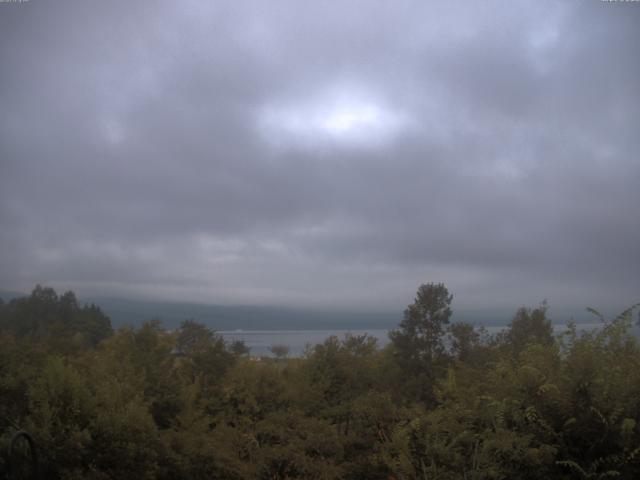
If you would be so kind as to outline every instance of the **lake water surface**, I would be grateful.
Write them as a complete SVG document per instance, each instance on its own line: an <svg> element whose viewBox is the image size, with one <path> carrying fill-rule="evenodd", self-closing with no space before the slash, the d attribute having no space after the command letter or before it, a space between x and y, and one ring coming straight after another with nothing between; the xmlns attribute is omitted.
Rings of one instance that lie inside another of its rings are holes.
<svg viewBox="0 0 640 480"><path fill-rule="evenodd" d="M270 347L277 345L283 345L289 347L289 356L295 357L302 356L307 347L322 343L329 337L333 335L341 339L347 334L358 335L366 334L377 339L379 347L385 347L389 342L388 336L389 330L385 329L354 329L350 330L252 330L218 331L227 341L241 340L245 342L246 346L250 348L250 355L255 356L271 356ZM577 324L578 330L588 330L596 328L603 324L597 323ZM497 333L505 328L501 326L485 327L489 334ZM565 324L554 325L554 331L557 335L567 329Z"/></svg>

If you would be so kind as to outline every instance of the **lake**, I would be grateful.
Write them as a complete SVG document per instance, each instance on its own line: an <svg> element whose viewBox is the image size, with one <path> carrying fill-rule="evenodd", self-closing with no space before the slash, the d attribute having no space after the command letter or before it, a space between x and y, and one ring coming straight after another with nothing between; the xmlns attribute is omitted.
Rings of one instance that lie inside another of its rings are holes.
<svg viewBox="0 0 640 480"><path fill-rule="evenodd" d="M365 334L377 338L379 347L385 347L389 342L388 336L389 330L385 329L363 329L341 330L245 330L223 331L216 332L228 341L240 340L245 342L246 346L250 348L250 355L255 356L271 356L270 347L277 345L283 345L289 347L289 356L296 357L302 356L308 345L314 345L322 343L329 337L334 335L342 339L346 334L359 335ZM578 330L588 330L600 327L602 323L583 323L577 325ZM506 327L500 326L485 327L490 334L498 333ZM559 334L567 328L565 324L554 325L554 333Z"/></svg>

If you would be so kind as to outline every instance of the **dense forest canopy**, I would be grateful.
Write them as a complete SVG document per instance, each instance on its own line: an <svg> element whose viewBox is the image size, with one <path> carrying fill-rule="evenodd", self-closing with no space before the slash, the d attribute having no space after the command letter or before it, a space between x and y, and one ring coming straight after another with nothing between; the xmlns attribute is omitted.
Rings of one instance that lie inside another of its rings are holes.
<svg viewBox="0 0 640 480"><path fill-rule="evenodd" d="M274 358L253 359L242 343L230 344L208 327L188 319L175 331L166 331L157 320L113 331L108 317L96 305L80 305L72 291L59 296L53 289L37 286L30 296L0 303L0 470L6 473L11 459L15 475L30 473L23 448L6 455L11 436L19 429L27 430L37 445L41 478L54 479L436 479L640 478L640 346L631 331L633 308L591 332L579 332L572 322L559 336L554 336L546 305L518 310L504 332L491 336L470 324L450 323L453 297L442 283L420 285L414 303L409 305L389 345L382 350L369 335L334 337L310 348L302 358L288 358L286 345L273 346Z"/></svg>

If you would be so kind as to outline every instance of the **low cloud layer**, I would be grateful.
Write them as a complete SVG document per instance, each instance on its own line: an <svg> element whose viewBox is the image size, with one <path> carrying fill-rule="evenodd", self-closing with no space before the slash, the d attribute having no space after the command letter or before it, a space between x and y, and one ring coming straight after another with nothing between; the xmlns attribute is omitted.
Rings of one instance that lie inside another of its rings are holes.
<svg viewBox="0 0 640 480"><path fill-rule="evenodd" d="M454 294L459 308L516 306L548 299L552 305L623 307L640 300L640 55L640 5L626 2L316 2L105 2L34 0L0 5L0 288L27 290L39 282L89 295L145 296L216 303L272 304L363 309L402 309L422 282L443 280Z"/></svg>

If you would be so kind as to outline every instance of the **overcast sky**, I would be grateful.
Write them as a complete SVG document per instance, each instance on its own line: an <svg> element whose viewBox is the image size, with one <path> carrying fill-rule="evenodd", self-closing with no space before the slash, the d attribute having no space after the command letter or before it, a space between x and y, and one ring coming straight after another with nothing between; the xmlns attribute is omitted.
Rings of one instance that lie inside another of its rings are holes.
<svg viewBox="0 0 640 480"><path fill-rule="evenodd" d="M87 295L122 295L229 304L266 304L329 308L402 309L413 297L420 282L444 282L454 295L454 309L534 305L546 297L553 306L625 307L640 300L640 3L588 1L255 1L24 1L0 4L0 289L29 291L37 282Z"/></svg>

